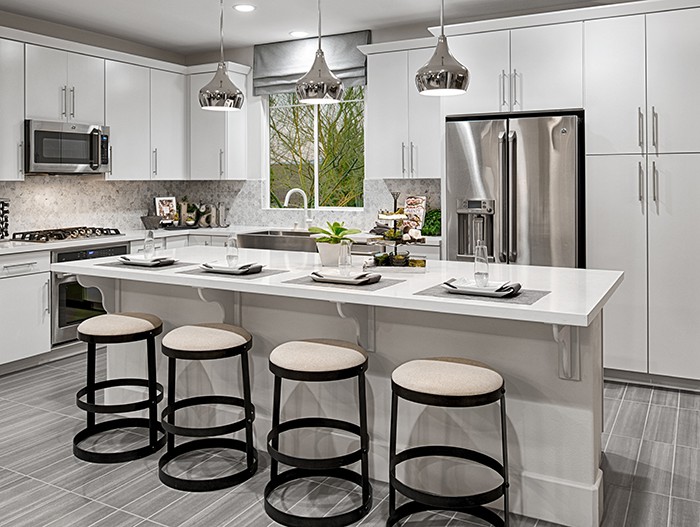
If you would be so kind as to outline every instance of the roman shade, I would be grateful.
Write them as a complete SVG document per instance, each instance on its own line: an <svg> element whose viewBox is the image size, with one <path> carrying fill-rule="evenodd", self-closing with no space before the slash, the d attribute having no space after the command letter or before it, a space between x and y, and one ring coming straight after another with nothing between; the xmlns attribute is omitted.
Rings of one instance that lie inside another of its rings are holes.
<svg viewBox="0 0 700 527"><path fill-rule="evenodd" d="M318 37L306 39L264 44L254 46L253 83L253 94L257 96L294 91L296 81L306 74L313 63L318 45ZM371 31L364 31L341 34L322 37L322 47L329 67L343 82L346 86L366 85L366 56L356 48L359 46L369 44L371 40Z"/></svg>

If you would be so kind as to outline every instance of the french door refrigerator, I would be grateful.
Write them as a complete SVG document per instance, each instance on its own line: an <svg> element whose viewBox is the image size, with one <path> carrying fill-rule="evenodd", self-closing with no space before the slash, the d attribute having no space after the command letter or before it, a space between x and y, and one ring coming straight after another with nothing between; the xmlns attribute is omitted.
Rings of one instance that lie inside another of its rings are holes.
<svg viewBox="0 0 700 527"><path fill-rule="evenodd" d="M474 248L479 240L487 245L490 262L566 267L585 267L583 153L583 116L580 111L563 114L515 114L506 118L462 117L448 117L446 124L446 173L443 217L445 254L448 260L473 260Z"/></svg>

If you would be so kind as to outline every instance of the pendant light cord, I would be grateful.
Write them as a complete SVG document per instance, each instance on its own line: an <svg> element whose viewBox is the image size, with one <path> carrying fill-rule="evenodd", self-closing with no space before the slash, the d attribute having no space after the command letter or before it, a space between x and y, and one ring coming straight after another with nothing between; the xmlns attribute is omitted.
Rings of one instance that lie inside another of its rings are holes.
<svg viewBox="0 0 700 527"><path fill-rule="evenodd" d="M224 1L220 0L220 61L223 65L224 61Z"/></svg>
<svg viewBox="0 0 700 527"><path fill-rule="evenodd" d="M321 28L321 0L318 0L318 49L320 52L322 48L321 43L321 34L322 36Z"/></svg>
<svg viewBox="0 0 700 527"><path fill-rule="evenodd" d="M441 36L445 37L444 36L444 0L441 0L440 22L441 28Z"/></svg>

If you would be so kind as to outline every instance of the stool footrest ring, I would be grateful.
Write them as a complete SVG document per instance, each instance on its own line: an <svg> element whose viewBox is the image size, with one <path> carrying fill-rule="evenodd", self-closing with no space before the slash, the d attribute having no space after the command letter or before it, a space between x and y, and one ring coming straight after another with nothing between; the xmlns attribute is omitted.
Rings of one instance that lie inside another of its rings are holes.
<svg viewBox="0 0 700 527"><path fill-rule="evenodd" d="M98 452L82 448L80 445L83 441L95 435L108 431L126 428L142 428L149 429L150 421L146 418L120 418L101 422L91 427L83 429L74 436L73 441L73 454L78 458L85 461L95 463L120 463L143 458L161 449L166 444L166 437L162 428L158 424L158 430L162 435L155 444L149 444L146 446L119 452Z"/></svg>
<svg viewBox="0 0 700 527"><path fill-rule="evenodd" d="M266 514L274 521L288 527L344 527L358 521L369 513L372 503L372 487L369 481L364 482L361 474L342 468L337 468L323 471L300 468L294 468L283 472L271 478L264 490L264 506ZM332 516L312 517L304 517L285 512L273 506L269 500L270 495L278 488L289 482L309 477L317 477L322 476L340 479L353 483L362 489L362 503L359 507L343 513Z"/></svg>
<svg viewBox="0 0 700 527"><path fill-rule="evenodd" d="M392 527L408 516L422 512L441 510L465 513L479 518L489 523L495 527L504 527L505 523L503 519L499 517L496 513L482 506L478 506L473 508L437 508L428 506L414 501L411 501L400 506L391 514L386 523L386 527Z"/></svg>
<svg viewBox="0 0 700 527"><path fill-rule="evenodd" d="M150 405L159 403L163 398L163 388L162 384L156 382L157 396L155 402L148 399L137 401L132 403L114 404L98 404L85 402L81 398L90 393L94 394L99 391L109 388L118 387L140 387L149 388L149 381L146 379L130 378L117 378L94 383L93 391L86 386L76 393L76 404L79 408L88 412L104 414L125 413L148 409Z"/></svg>
<svg viewBox="0 0 700 527"><path fill-rule="evenodd" d="M188 427L175 425L168 422L168 418L173 417L176 411L185 408L210 404L219 404L238 407L245 408L245 402L242 398L229 396L209 395L182 399L170 404L164 408L161 414L162 425L166 432L179 436L200 437L219 436L234 433L245 428L247 421L253 422L255 415L255 408L251 405L251 414L237 421L218 426L204 427Z"/></svg>
<svg viewBox="0 0 700 527"><path fill-rule="evenodd" d="M166 465L183 454L203 449L216 448L234 450L248 454L248 447L244 441L228 438L209 438L192 440L179 445L164 453L159 460L158 467L159 480L171 488L191 492L202 492L220 490L237 485L249 479L256 473L258 466L258 452L252 447L252 462L247 463L246 468L235 473L217 478L203 479L188 479L172 476L165 471Z"/></svg>
<svg viewBox="0 0 700 527"><path fill-rule="evenodd" d="M327 458L305 458L284 454L272 446L272 441L282 433L292 430L308 428L332 428L346 431L358 436L362 439L361 429L358 425L345 421L334 419L318 417L308 417L286 421L273 428L267 435L267 451L273 459L288 466L311 470L326 470L337 469L360 460L363 453L361 448L344 455ZM369 438L365 437L365 443L369 443Z"/></svg>

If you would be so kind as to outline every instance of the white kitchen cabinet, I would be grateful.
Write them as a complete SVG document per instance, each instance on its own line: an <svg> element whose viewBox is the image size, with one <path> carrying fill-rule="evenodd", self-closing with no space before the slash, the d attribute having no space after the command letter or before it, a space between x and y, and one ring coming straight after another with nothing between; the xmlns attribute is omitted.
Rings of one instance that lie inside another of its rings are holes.
<svg viewBox="0 0 700 527"><path fill-rule="evenodd" d="M169 250L179 248L187 247L189 244L188 235L178 235L176 236L170 236L165 239L167 249Z"/></svg>
<svg viewBox="0 0 700 527"><path fill-rule="evenodd" d="M509 102L510 40L509 31L497 31L485 33L461 35L448 38L448 44L453 56L470 71L470 84L465 95L445 97L443 101L443 111L444 115L491 113L509 110Z"/></svg>
<svg viewBox="0 0 700 527"><path fill-rule="evenodd" d="M0 92L0 145L0 180L22 180L24 175L23 150L23 130L24 110L22 104L17 104L17 99L24 90L24 44L8 40L0 39Z"/></svg>
<svg viewBox="0 0 700 527"><path fill-rule="evenodd" d="M568 23L511 30L510 34L511 66L511 107L513 111L571 108L579 108L583 106L583 22Z"/></svg>
<svg viewBox="0 0 700 527"><path fill-rule="evenodd" d="M203 110L199 104L198 97L199 89L212 80L213 72L189 75L190 136L190 178L194 180L247 179L247 135L246 131L247 107L245 102L241 110L224 112ZM230 79L245 93L246 81L245 75L229 71Z"/></svg>
<svg viewBox="0 0 700 527"><path fill-rule="evenodd" d="M185 75L152 69L150 73L150 115L151 179L166 180L181 180L188 179L187 126L187 79Z"/></svg>
<svg viewBox="0 0 700 527"><path fill-rule="evenodd" d="M26 81L25 100L25 113L27 119L37 119L55 121L64 121L89 124L105 124L105 59L49 48L26 44L25 77Z"/></svg>
<svg viewBox="0 0 700 527"><path fill-rule="evenodd" d="M106 66L107 87L106 92L106 120L110 127L111 170L107 175L108 180L150 180L151 172L150 129L150 98L146 96L150 91L150 72L148 68L114 61L107 61Z"/></svg>
<svg viewBox="0 0 700 527"><path fill-rule="evenodd" d="M650 115L648 121L649 152L662 153L700 152L700 128L696 125L700 117L700 107L697 103L697 94L700 83L700 34L697 29L700 25L700 9L689 9L684 10L647 14L647 92Z"/></svg>
<svg viewBox="0 0 700 527"><path fill-rule="evenodd" d="M415 86L415 71L426 63L433 52L431 48L369 55L368 60L368 85L366 97L366 179L400 178L440 178L442 170L442 123L440 98L421 96Z"/></svg>
<svg viewBox="0 0 700 527"><path fill-rule="evenodd" d="M19 255L11 255L0 257L0 299L14 299L14 301L0 301L0 332L2 336L2 345L0 349L0 363L7 363L51 351L50 274L47 270L49 265L49 253L28 253Z"/></svg>
<svg viewBox="0 0 700 527"><path fill-rule="evenodd" d="M648 232L649 254L649 373L700 380L700 354L696 352L700 338L700 304L697 298L698 288L695 280L700 250L694 228L700 224L700 209L697 205L697 197L700 193L700 154L650 156L650 167L648 196L649 212Z"/></svg>
<svg viewBox="0 0 700 527"><path fill-rule="evenodd" d="M646 48L645 15L632 16L588 21L584 22L584 90L586 117L586 151L590 154L633 154L646 152Z"/></svg>
<svg viewBox="0 0 700 527"><path fill-rule="evenodd" d="M624 271L624 280L603 311L604 342L604 366L608 368L647 373L647 254L646 157L641 155L616 155L612 156L586 156L586 211L587 268Z"/></svg>

